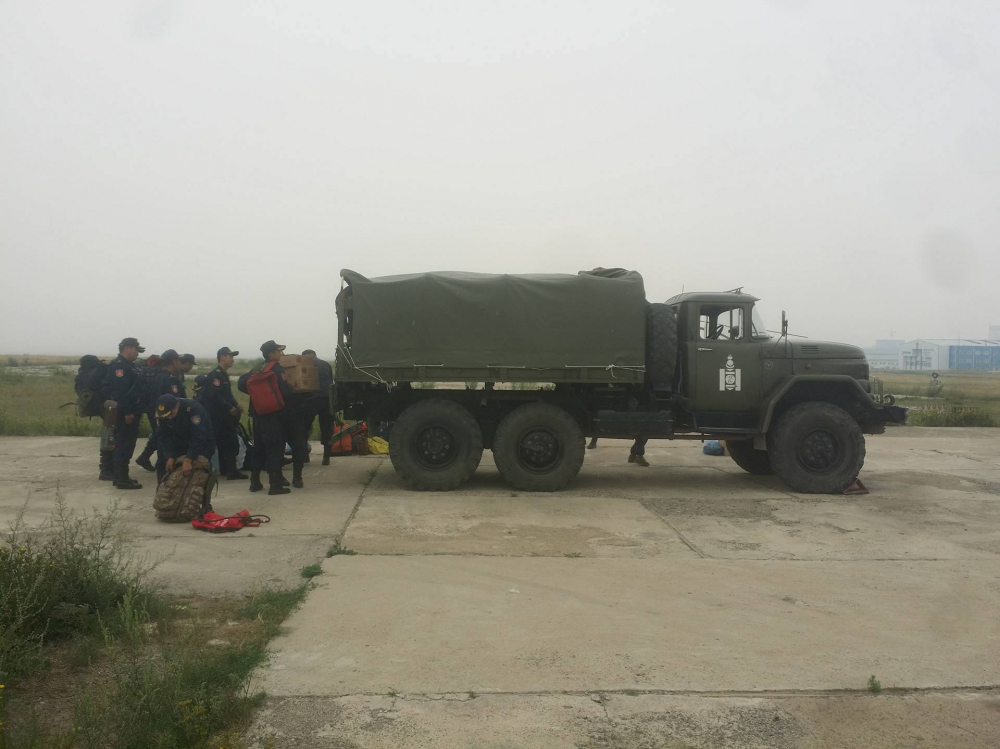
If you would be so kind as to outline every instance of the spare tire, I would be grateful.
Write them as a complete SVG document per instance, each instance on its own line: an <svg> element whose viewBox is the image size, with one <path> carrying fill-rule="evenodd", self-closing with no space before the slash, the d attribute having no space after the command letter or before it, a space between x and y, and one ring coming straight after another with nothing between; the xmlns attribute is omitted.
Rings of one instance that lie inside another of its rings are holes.
<svg viewBox="0 0 1000 749"><path fill-rule="evenodd" d="M678 336L676 315L674 309L669 305L661 303L648 304L646 331L646 379L655 390L671 390L674 382L678 355Z"/></svg>

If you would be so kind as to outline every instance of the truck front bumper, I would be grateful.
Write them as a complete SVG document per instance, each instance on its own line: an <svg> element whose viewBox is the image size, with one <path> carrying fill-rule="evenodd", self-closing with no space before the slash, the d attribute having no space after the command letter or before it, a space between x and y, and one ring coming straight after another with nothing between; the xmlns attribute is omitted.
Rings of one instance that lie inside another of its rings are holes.
<svg viewBox="0 0 1000 749"><path fill-rule="evenodd" d="M886 423L891 423L901 425L905 425L908 417L908 409L902 406L888 405L883 405L882 408L884 410L886 417Z"/></svg>

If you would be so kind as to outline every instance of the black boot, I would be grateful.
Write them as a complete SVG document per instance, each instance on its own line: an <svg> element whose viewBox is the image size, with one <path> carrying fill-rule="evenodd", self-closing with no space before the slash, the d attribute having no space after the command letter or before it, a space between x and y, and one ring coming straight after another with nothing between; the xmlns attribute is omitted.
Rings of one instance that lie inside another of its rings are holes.
<svg viewBox="0 0 1000 749"><path fill-rule="evenodd" d="M293 467L293 474L292 485L296 488L303 488L304 486L302 478L302 472L303 468L302 464L297 463Z"/></svg>
<svg viewBox="0 0 1000 749"><path fill-rule="evenodd" d="M113 452L100 452L99 471L99 480L104 481L114 481L115 477L113 461Z"/></svg>
<svg viewBox="0 0 1000 749"><path fill-rule="evenodd" d="M292 493L288 487L280 482L284 479L283 478L280 473L274 473L269 475L269 495L279 495Z"/></svg>
<svg viewBox="0 0 1000 749"><path fill-rule="evenodd" d="M129 477L128 465L120 467L116 467L114 485L117 489L126 490L142 489L142 485L137 481Z"/></svg>
<svg viewBox="0 0 1000 749"><path fill-rule="evenodd" d="M326 466L330 464L330 456L331 454L329 445L324 445L324 450L322 462L322 465Z"/></svg>
<svg viewBox="0 0 1000 749"><path fill-rule="evenodd" d="M150 472L154 472L155 468L150 459L156 449L154 446L151 450L147 442L147 445L139 456L135 460L135 464Z"/></svg>
<svg viewBox="0 0 1000 749"><path fill-rule="evenodd" d="M249 491L254 492L264 489L260 479L260 469L252 469L251 471Z"/></svg>
<svg viewBox="0 0 1000 749"><path fill-rule="evenodd" d="M244 480L248 478L247 474L246 474L234 469L226 474L226 480Z"/></svg>
<svg viewBox="0 0 1000 749"><path fill-rule="evenodd" d="M289 487L289 482L280 470L278 473L278 482L281 486L285 487Z"/></svg>

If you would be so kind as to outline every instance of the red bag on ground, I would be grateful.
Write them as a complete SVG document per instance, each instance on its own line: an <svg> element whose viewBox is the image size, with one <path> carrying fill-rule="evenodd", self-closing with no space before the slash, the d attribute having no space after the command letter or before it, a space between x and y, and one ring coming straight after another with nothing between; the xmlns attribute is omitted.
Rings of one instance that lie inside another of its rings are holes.
<svg viewBox="0 0 1000 749"><path fill-rule="evenodd" d="M233 516L223 516L213 512L207 512L191 521L192 527L214 533L234 532L246 527L256 527L271 520L267 515L251 515L248 510L242 510Z"/></svg>
<svg viewBox="0 0 1000 749"><path fill-rule="evenodd" d="M275 362L270 362L259 372L251 375L246 382L247 391L256 414L263 415L274 413L284 408L284 400L278 384L278 376L273 370Z"/></svg>
<svg viewBox="0 0 1000 749"><path fill-rule="evenodd" d="M358 436L367 439L367 426L365 422L361 421L351 425L333 426L333 436L330 448L331 454L335 455L342 454L351 454L355 452L353 442L354 438Z"/></svg>

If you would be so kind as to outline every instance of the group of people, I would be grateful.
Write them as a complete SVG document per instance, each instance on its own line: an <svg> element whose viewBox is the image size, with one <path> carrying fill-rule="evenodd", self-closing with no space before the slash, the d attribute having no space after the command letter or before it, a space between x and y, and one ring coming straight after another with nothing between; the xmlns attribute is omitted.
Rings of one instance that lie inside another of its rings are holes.
<svg viewBox="0 0 1000 749"><path fill-rule="evenodd" d="M224 346L217 351L217 366L209 374L196 376L192 396L188 397L185 376L195 364L195 357L169 349L161 354L153 372L135 363L145 349L134 336L121 340L118 355L107 368L106 395L116 405L109 417L114 427L113 446L101 450L99 479L112 481L119 490L141 489L141 483L130 476L130 465L135 451L142 415L149 419L151 434L135 463L147 471L156 472L158 484L179 461L181 470L189 474L197 457L205 457L220 475L229 480L250 480L250 491L263 490L262 472L268 476L269 494L289 494L289 485L303 488L302 466L309 461L308 438L317 417L324 449L323 464L328 466L335 419L329 410L327 394L334 378L330 363L316 359L320 388L319 392L296 393L286 381L280 361L286 347L270 339L259 348L265 362L239 378L237 387L247 393L249 377L266 369L274 374L281 396L281 407L264 414L255 413L252 399L249 411L252 439L248 440L247 464L250 469L249 477L238 463L243 408L233 394L229 371L240 352ZM283 475L286 444L291 446L293 474L291 483ZM315 352L307 349L302 354L315 357Z"/></svg>

